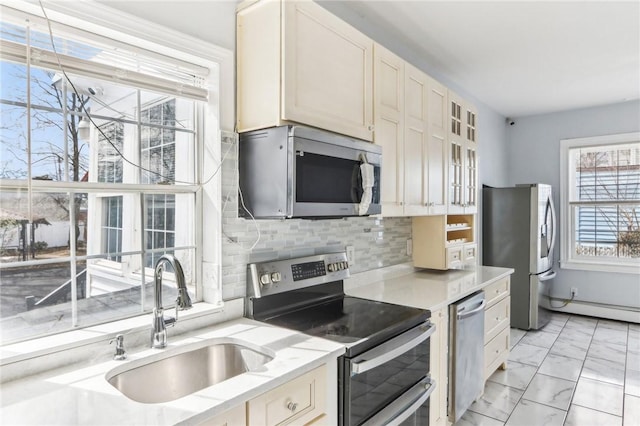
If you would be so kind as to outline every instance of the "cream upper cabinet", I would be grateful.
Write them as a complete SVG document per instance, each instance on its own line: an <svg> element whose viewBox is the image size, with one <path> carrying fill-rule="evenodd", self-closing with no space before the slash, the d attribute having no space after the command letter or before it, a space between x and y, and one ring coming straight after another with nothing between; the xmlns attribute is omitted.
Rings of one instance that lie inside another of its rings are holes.
<svg viewBox="0 0 640 426"><path fill-rule="evenodd" d="M427 99L428 105L427 115L428 131L427 149L428 191L427 201L429 205L429 214L436 215L447 213L448 163L448 159L447 126L448 122L447 111L447 91L446 87L430 77L428 77L428 95Z"/></svg>
<svg viewBox="0 0 640 426"><path fill-rule="evenodd" d="M237 124L239 132L294 122L304 124L371 141L373 137L373 41L314 2L262 0L239 10L237 16Z"/></svg>
<svg viewBox="0 0 640 426"><path fill-rule="evenodd" d="M383 147L382 206L382 216L413 216L442 214L446 213L447 177L447 91L445 87L418 69L376 43L374 47L374 142Z"/></svg>
<svg viewBox="0 0 640 426"><path fill-rule="evenodd" d="M404 110L405 124L404 130L405 170L405 214L409 216L425 215L429 214L428 187L428 168L429 164L428 141L428 103L427 99L429 82L427 75L410 64L405 64L405 84L404 88L405 98Z"/></svg>
<svg viewBox="0 0 640 426"><path fill-rule="evenodd" d="M404 149L404 61L377 43L374 47L374 111L375 121L374 142L382 147L382 175L381 190L382 216L404 216L404 208L405 154Z"/></svg>
<svg viewBox="0 0 640 426"><path fill-rule="evenodd" d="M448 124L449 142L448 147L449 167L448 214L472 214L477 212L477 175L478 171L477 154L477 109L450 90L448 96Z"/></svg>

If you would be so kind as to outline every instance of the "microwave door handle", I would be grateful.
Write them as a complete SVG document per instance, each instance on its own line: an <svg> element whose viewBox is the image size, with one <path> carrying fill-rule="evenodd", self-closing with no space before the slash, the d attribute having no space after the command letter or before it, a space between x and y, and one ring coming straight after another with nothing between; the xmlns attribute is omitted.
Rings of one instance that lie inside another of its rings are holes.
<svg viewBox="0 0 640 426"><path fill-rule="evenodd" d="M376 426L380 425L391 426L398 426L404 421L418 410L427 400L436 388L436 381L428 377L419 382L394 401L363 424L361 426Z"/></svg>
<svg viewBox="0 0 640 426"><path fill-rule="evenodd" d="M351 376L357 375L377 367L393 359L415 347L426 340L435 332L435 325L427 321L421 325L374 348L357 357L351 361Z"/></svg>

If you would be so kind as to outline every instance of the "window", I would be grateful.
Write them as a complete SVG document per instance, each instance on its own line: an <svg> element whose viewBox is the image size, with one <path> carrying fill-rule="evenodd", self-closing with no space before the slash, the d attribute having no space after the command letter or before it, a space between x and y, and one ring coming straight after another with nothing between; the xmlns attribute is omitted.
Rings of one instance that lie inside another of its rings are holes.
<svg viewBox="0 0 640 426"><path fill-rule="evenodd" d="M561 157L563 185L561 195L562 213L562 266L567 268L627 272L640 272L640 133L561 140Z"/></svg>
<svg viewBox="0 0 640 426"><path fill-rule="evenodd" d="M108 38L51 20L52 35L39 7L25 3L23 11L1 5L0 48L2 87L0 91L1 137L0 144L0 336L5 343L110 321L152 310L153 265L165 253L173 254L182 264L192 298L202 301L202 292L197 281L202 256L197 235L201 221L196 207L202 205L202 181L210 181L211 176L200 176L201 166L197 153L205 151L213 152L217 138L205 135L205 131L218 136L216 99L218 63L163 46L148 51L149 42L105 28ZM167 276L163 297L165 307L175 302L176 287Z"/></svg>

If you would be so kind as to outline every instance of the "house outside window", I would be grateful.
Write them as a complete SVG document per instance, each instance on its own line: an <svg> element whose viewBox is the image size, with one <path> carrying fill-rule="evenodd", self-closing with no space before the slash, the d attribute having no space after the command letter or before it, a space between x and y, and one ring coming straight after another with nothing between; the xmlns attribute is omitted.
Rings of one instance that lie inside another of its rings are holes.
<svg viewBox="0 0 640 426"><path fill-rule="evenodd" d="M197 155L208 144L210 151L218 138L204 135L218 135L217 105L208 99L212 90L217 99L217 63L165 47L148 51L133 38L108 29L109 38L52 21L53 37L38 7L24 3L24 11L1 5L0 55L3 85L0 91L1 121L12 125L2 130L0 181L1 289L0 334L3 344L136 315L152 310L153 264L164 253L174 254L182 264L192 298L202 300L201 290L196 279L199 273L197 228L201 222L195 207L201 204L201 168ZM165 307L175 302L175 287L169 274L163 296ZM89 128L88 138L81 135L81 128ZM210 123L202 125L205 115Z"/></svg>
<svg viewBox="0 0 640 426"><path fill-rule="evenodd" d="M564 268L636 273L640 272L640 133L627 134L565 140L561 141L562 189L561 193L562 215L562 255L561 264Z"/></svg>

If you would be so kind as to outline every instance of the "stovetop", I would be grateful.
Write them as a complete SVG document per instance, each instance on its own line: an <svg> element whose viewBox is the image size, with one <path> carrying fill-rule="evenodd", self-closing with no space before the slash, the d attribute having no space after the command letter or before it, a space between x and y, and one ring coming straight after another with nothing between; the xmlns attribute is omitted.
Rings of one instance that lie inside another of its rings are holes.
<svg viewBox="0 0 640 426"><path fill-rule="evenodd" d="M348 277L348 264L345 253L324 255L248 265L248 281L247 316L268 323L345 344L347 348L346 356L354 356L427 321L430 317L430 312L426 310L344 295L342 278Z"/></svg>
<svg viewBox="0 0 640 426"><path fill-rule="evenodd" d="M421 324L430 318L430 312L425 310L349 296L342 294L337 294L332 298L305 305L290 311L284 310L272 316L262 317L258 315L257 319L267 323L295 330L314 336L324 338L344 344L347 348L347 356L354 356L409 329ZM332 284L341 286L342 282Z"/></svg>

